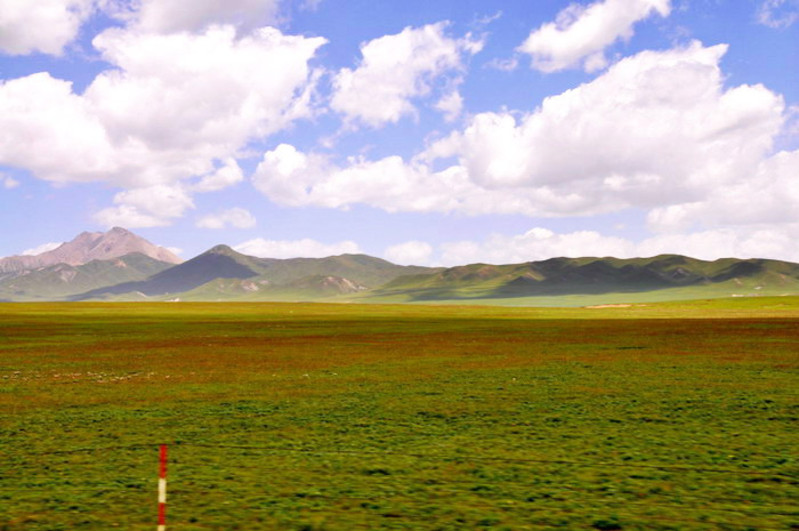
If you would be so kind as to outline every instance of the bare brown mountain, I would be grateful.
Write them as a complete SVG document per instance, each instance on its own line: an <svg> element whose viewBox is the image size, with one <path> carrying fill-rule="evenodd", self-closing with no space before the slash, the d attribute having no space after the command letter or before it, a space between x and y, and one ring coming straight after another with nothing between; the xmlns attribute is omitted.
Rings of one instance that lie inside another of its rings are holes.
<svg viewBox="0 0 799 531"><path fill-rule="evenodd" d="M5 258L0 258L0 274L6 274L52 266L58 264L67 264L71 266L77 266L89 263L93 260L108 260L121 257L133 253L140 253L156 260L173 264L178 264L183 261L169 250L155 245L123 228L116 227L106 232L83 232L70 242L64 243L55 249L33 256L13 256Z"/></svg>

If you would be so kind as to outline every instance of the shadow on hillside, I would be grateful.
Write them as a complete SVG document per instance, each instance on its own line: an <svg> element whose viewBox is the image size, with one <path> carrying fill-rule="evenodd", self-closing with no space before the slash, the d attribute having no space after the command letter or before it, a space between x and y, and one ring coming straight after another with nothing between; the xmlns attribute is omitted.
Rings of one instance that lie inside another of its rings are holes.
<svg viewBox="0 0 799 531"><path fill-rule="evenodd" d="M132 293L139 293L145 296L175 295L191 290L218 278L229 278L244 279L257 276L256 272L228 257L220 254L207 254L202 256L201 260L195 259L161 272L143 281L128 282L93 290L70 297L69 300L78 301Z"/></svg>

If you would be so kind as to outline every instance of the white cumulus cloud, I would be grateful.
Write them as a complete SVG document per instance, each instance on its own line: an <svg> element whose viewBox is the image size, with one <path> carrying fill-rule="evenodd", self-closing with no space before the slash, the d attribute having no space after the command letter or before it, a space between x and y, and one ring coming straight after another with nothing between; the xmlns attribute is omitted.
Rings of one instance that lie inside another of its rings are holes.
<svg viewBox="0 0 799 531"><path fill-rule="evenodd" d="M358 158L349 159L344 167L339 167L316 155L301 152L291 145L283 144L266 153L252 178L255 187L274 201L291 206L315 205L331 208L344 208L357 203L369 204L390 212L403 211L449 211L458 208L459 197L468 194L472 189L461 171L433 173L426 166L406 163L401 157L391 156L375 161Z"/></svg>
<svg viewBox="0 0 799 531"><path fill-rule="evenodd" d="M83 22L89 18L94 10L95 0L0 0L0 52L13 55L24 55L36 52L54 55L61 55L65 47L75 39Z"/></svg>
<svg viewBox="0 0 799 531"><path fill-rule="evenodd" d="M242 229L251 228L256 225L256 218L246 209L235 207L216 214L210 214L199 219L196 224L198 228L217 229L221 229L229 227Z"/></svg>
<svg viewBox="0 0 799 531"><path fill-rule="evenodd" d="M86 91L85 98L102 122L113 145L120 172L130 171L129 166L143 155L147 158L135 170L140 179L164 180L203 174L212 169L213 161L227 158L253 138L261 138L277 132L299 117L309 116L307 89L311 80L307 62L325 39L288 36L273 28L263 28L244 38L236 38L234 28L215 26L198 35L185 34L152 35L120 30L107 30L93 41L106 59L120 68L100 74Z"/></svg>
<svg viewBox="0 0 799 531"><path fill-rule="evenodd" d="M657 235L643 241L636 245L636 253L640 256L649 256L667 253L681 254L707 260L729 257L740 258L769 258L799 262L799 251L794 244L799 235L799 223L783 224L725 227L686 233L677 233Z"/></svg>
<svg viewBox="0 0 799 531"><path fill-rule="evenodd" d="M56 182L102 181L129 187L168 183L213 171L220 161L226 161L251 139L265 137L285 127L296 118L310 115L307 93L311 79L307 62L324 40L282 35L278 30L267 28L248 38L236 39L232 27L216 27L201 35L182 34L154 36L109 29L93 41L107 60L120 68L101 73L81 96L73 92L70 82L58 80L43 72L0 84L0 163L29 169L39 178Z"/></svg>
<svg viewBox="0 0 799 531"><path fill-rule="evenodd" d="M212 192L224 189L243 181L244 177L242 170L234 158L228 157L220 167L211 173L202 177L198 183L192 188L196 191L201 192Z"/></svg>
<svg viewBox="0 0 799 531"><path fill-rule="evenodd" d="M694 228L705 228L729 226L754 227L758 225L776 225L788 223L795 220L795 213L799 211L799 182L797 182L797 168L799 168L799 151L788 152L784 151L765 159L744 178L714 189L700 200L674 204L654 209L649 213L648 222L651 228L660 232L676 232Z"/></svg>
<svg viewBox="0 0 799 531"><path fill-rule="evenodd" d="M532 33L517 50L531 55L533 67L544 72L553 72L580 66L589 72L602 69L608 64L603 50L619 39L628 39L632 36L635 23L648 17L655 12L664 17L670 15L670 0L604 0L585 6L577 3L571 4L558 14L555 22L546 23Z"/></svg>
<svg viewBox="0 0 799 531"><path fill-rule="evenodd" d="M137 29L152 33L168 33L184 31L200 31L213 24L228 24L248 29L274 24L277 19L280 0L136 0L131 3L119 0L111 0L108 4L108 11Z"/></svg>
<svg viewBox="0 0 799 531"><path fill-rule="evenodd" d="M391 246L386 249L383 254L386 260L397 264L406 265L426 265L430 264L434 250L433 246L425 242L414 240Z"/></svg>
<svg viewBox="0 0 799 531"><path fill-rule="evenodd" d="M534 215L578 215L634 207L649 208L700 200L721 187L749 179L770 149L783 123L784 99L760 85L743 85L725 88L719 61L726 51L726 45L706 47L697 42L689 46L663 52L647 51L621 61L593 81L544 100L539 109L520 117L510 113L482 113L474 116L466 128L432 145L425 156L433 158L457 157L472 182L488 190L503 190L535 199L534 209L525 212Z"/></svg>
<svg viewBox="0 0 799 531"><path fill-rule="evenodd" d="M343 254L353 254L360 253L360 247L353 241L344 241L328 244L311 239L289 240L269 240L262 238L256 238L234 246L234 250L247 255L268 258L294 258L298 257L317 258Z"/></svg>
<svg viewBox="0 0 799 531"><path fill-rule="evenodd" d="M468 35L460 39L449 38L445 33L447 23L436 23L417 28L408 27L398 34L384 36L361 45L362 58L357 68L340 70L333 79L333 91L330 104L334 110L344 115L347 120L375 127L397 122L406 115L414 115L417 110L411 100L429 94L433 89L433 81L449 73L456 73L462 70L466 56L480 52L483 43ZM443 111L450 114L455 101L451 101Z"/></svg>
<svg viewBox="0 0 799 531"><path fill-rule="evenodd" d="M285 35L275 28L262 28L240 38L232 26L213 26L198 34L182 33L161 35L120 28L106 30L94 39L94 45L114 68L100 73L82 94L74 92L71 83L42 73L0 82L0 164L27 169L37 178L57 183L102 182L134 191L162 185L172 187L197 177L196 191L215 191L239 182L243 177L234 156L252 140L269 137L298 119L311 116L310 97L318 76L307 64L325 39ZM98 213L98 220L132 220L127 226L156 226L173 217L168 214L152 214L121 199L118 206Z"/></svg>
<svg viewBox="0 0 799 531"><path fill-rule="evenodd" d="M457 90L453 90L446 94L436 103L435 108L444 114L445 120L450 122L455 120L461 114L463 107L463 98Z"/></svg>
<svg viewBox="0 0 799 531"><path fill-rule="evenodd" d="M82 97L73 93L71 83L53 78L47 73L38 73L26 77L0 82L0 163L28 169L39 178L56 182L101 180L113 168L112 151L104 126L91 109L91 105Z"/></svg>
<svg viewBox="0 0 799 531"><path fill-rule="evenodd" d="M94 214L94 220L107 227L120 226L131 228L153 227L169 225L171 221L182 216L187 210L195 208L191 197L181 185L154 185L149 187L137 188L123 191L116 194L113 201L117 206L104 209Z"/></svg>

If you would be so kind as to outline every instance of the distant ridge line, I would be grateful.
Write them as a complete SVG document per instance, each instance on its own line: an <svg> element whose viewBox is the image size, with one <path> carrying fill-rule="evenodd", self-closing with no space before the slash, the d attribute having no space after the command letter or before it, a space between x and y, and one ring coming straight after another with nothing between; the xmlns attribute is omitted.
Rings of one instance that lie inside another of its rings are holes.
<svg viewBox="0 0 799 531"><path fill-rule="evenodd" d="M84 233L53 250L38 255L0 259L0 300L14 301L81 300L315 301L320 300L347 302L497 304L589 306L612 303L770 295L799 295L799 264L771 259L734 259L702 260L672 253L643 258L587 257L561 257L511 264L476 263L451 267L402 266L364 254L345 254L320 258L262 258L244 254L225 244L219 244L186 261L118 226L105 233Z"/></svg>

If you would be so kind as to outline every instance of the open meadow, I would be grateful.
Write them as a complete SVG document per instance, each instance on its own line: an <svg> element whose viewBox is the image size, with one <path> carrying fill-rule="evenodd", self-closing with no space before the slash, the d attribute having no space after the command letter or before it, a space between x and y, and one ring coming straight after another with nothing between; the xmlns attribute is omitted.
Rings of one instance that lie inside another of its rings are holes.
<svg viewBox="0 0 799 531"><path fill-rule="evenodd" d="M799 297L739 299L615 307L550 309L448 306L258 303L81 303L0 305L0 530L154 529L156 521L159 444L169 444L168 530L537 529L799 529Z"/></svg>

